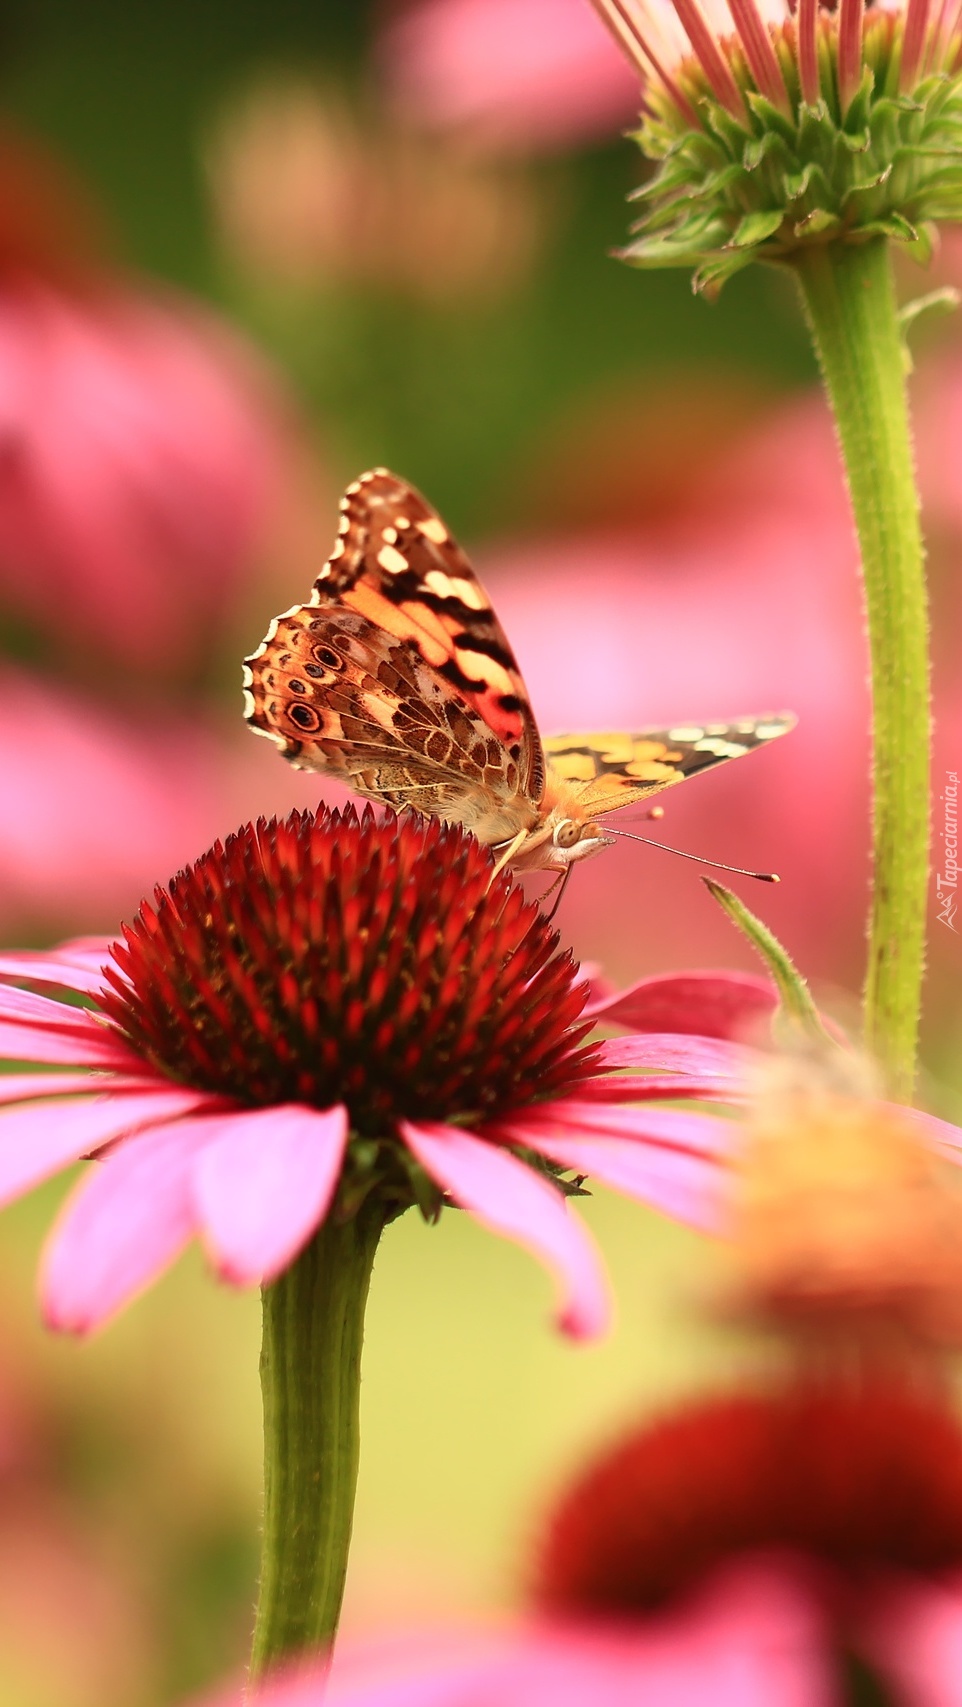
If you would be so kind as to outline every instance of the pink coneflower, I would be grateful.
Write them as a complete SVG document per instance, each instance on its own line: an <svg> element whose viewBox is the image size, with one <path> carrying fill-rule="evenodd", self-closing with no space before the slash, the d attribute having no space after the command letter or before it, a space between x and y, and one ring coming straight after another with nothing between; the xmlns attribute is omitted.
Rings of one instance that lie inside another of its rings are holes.
<svg viewBox="0 0 962 1707"><path fill-rule="evenodd" d="M595 1335L606 1325L607 1294L594 1247L566 1203L565 1170L597 1178L696 1225L715 1226L732 1124L717 1116L649 1106L654 1098L737 1099L744 1076L745 1049L718 1038L646 1033L590 1044L585 985L546 922L470 836L435 823L322 811L245 827L156 892L115 945L72 944L45 955L6 956L0 968L9 977L61 987L92 1001L87 1010L19 988L0 991L0 1045L11 1060L61 1068L60 1074L16 1072L0 1079L0 1198L6 1202L66 1164L94 1154L101 1159L68 1202L46 1248L42 1287L46 1317L55 1326L82 1332L100 1323L169 1264L194 1234L201 1236L219 1273L239 1286L269 1281L284 1271L326 1217L347 1220L375 1195L389 1218L415 1202L429 1220L450 1200L540 1256L559 1279L562 1327L575 1336Z"/></svg>
<svg viewBox="0 0 962 1707"><path fill-rule="evenodd" d="M864 0L842 0L836 10L810 0L698 0L592 0L643 80L644 118L637 138L644 153L663 164L641 193L643 213L627 258L642 266L696 266L696 284L713 288L752 259L784 260L811 244L892 237L926 259L931 247L931 221L960 218L959 5L926 0L865 6Z"/></svg>

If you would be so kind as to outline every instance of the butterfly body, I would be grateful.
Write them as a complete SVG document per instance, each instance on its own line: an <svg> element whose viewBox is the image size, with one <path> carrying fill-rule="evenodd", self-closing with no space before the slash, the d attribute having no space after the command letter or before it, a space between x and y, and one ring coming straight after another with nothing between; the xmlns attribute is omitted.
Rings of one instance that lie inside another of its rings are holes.
<svg viewBox="0 0 962 1707"><path fill-rule="evenodd" d="M246 715L255 731L272 740L293 765L338 779L363 796L400 811L406 807L462 825L517 869L562 871L610 844L596 820L784 733L795 722L788 714L667 730L541 738L512 649L470 564L433 508L407 483L379 468L355 481L344 495L338 538L307 602L274 619L263 642L245 663Z"/></svg>

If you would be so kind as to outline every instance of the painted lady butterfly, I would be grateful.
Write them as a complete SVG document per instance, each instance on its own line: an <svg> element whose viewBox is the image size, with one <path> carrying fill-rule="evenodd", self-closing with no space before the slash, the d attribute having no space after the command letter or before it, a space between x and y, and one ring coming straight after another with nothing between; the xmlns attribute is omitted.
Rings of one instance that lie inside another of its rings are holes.
<svg viewBox="0 0 962 1707"><path fill-rule="evenodd" d="M596 820L774 739L793 727L791 714L632 733L572 734L541 739L515 657L473 569L434 509L411 486L386 470L376 468L350 485L342 500L338 540L306 603L274 619L262 644L245 663L245 714L255 731L274 741L291 764L336 778L360 794L398 810L407 806L467 828L515 869L564 871L610 843Z"/></svg>

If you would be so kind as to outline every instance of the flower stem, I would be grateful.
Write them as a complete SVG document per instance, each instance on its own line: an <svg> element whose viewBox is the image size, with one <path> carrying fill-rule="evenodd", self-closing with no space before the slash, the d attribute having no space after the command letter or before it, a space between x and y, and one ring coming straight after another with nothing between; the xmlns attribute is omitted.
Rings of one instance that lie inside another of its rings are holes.
<svg viewBox="0 0 962 1707"><path fill-rule="evenodd" d="M345 1582L359 1460L359 1392L364 1313L376 1247L386 1219L383 1205L372 1199L344 1225L329 1219L291 1266L263 1292L263 1334L261 1363L265 1440L265 1505L261 1580L251 1665L253 1679L280 1660L308 1649L329 1646L336 1632Z"/></svg>
<svg viewBox="0 0 962 1707"><path fill-rule="evenodd" d="M803 245L792 260L800 282L838 430L861 553L871 662L873 737L873 876L865 998L865 1044L888 1074L893 1095L910 1097L914 1080L924 956L929 844L930 715L927 610L923 551L905 385L903 355L887 238L858 244Z"/></svg>

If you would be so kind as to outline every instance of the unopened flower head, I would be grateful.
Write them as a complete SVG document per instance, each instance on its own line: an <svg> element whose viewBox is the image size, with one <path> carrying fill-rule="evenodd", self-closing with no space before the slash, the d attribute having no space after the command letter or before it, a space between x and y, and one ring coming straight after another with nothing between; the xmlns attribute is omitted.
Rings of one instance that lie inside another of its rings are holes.
<svg viewBox="0 0 962 1707"><path fill-rule="evenodd" d="M863 0L843 0L833 9L808 0L625 0L593 0L643 78L643 118L636 140L659 168L638 194L643 212L625 258L642 267L693 266L696 288L714 289L752 260L786 261L803 246L837 239L858 242L885 235L905 244L919 261L930 254L934 221L962 218L962 43L959 0L925 0L865 5Z"/></svg>
<svg viewBox="0 0 962 1707"><path fill-rule="evenodd" d="M814 1338L822 1357L828 1341L863 1355L871 1347L887 1356L909 1350L914 1360L929 1348L962 1342L962 1198L958 1186L957 1130L909 1108L883 1102L868 1064L846 1050L816 1050L769 1060L756 1076L739 1163L731 1253L736 1275L735 1308Z"/></svg>
<svg viewBox="0 0 962 1707"><path fill-rule="evenodd" d="M600 1333L607 1319L607 1290L594 1245L568 1206L567 1172L592 1175L698 1225L718 1225L722 1174L734 1126L718 1116L651 1105L675 1098L737 1099L744 1052L724 1039L654 1032L591 1043L587 986L545 919L472 836L432 820L321 812L246 826L154 893L118 943L71 943L47 955L0 955L0 976L73 990L93 1002L86 1010L27 990L0 988L0 1047L12 1060L73 1071L0 1074L0 1203L71 1161L98 1154L103 1160L69 1201L46 1253L43 1289L48 1320L78 1330L96 1325L169 1264L193 1234L200 1234L221 1274L238 1285L269 1282L288 1266L328 1216L347 1221L366 1203L379 1203L385 1221L414 1203L429 1220L449 1201L538 1254L560 1282L562 1326L576 1336ZM695 1005L689 992L678 1009L681 1032Z"/></svg>

